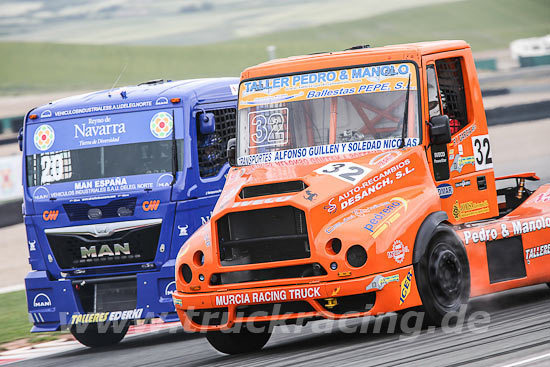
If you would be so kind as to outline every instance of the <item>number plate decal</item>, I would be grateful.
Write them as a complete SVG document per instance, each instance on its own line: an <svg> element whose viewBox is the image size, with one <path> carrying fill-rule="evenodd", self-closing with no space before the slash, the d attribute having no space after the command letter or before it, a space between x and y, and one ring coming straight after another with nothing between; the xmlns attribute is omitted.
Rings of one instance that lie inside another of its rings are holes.
<svg viewBox="0 0 550 367"><path fill-rule="evenodd" d="M314 171L317 173L325 175L330 175L341 180L345 181L349 183L355 184L365 177L372 169L353 163L349 162L334 162L326 165Z"/></svg>
<svg viewBox="0 0 550 367"><path fill-rule="evenodd" d="M489 135L481 135L472 137L472 145L474 153L475 159L475 167L477 171L488 169L493 167L492 153L490 144Z"/></svg>

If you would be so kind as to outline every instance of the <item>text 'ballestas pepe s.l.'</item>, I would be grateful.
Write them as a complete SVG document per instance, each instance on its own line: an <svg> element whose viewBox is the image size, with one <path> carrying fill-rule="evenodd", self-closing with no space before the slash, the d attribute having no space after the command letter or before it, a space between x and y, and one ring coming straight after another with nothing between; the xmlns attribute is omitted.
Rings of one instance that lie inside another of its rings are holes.
<svg viewBox="0 0 550 367"><path fill-rule="evenodd" d="M248 68L242 73L239 90L237 139L228 144L228 155L233 164L210 223L197 230L180 250L176 262L176 290L173 297L180 320L188 330L206 330L208 340L221 352L238 353L261 348L269 340L270 330L251 329L250 323L291 322L298 319L359 317L423 306L431 322L439 325L445 315L458 310L470 297L550 281L550 185L543 185L533 193L525 187L525 180L538 180L534 173L494 178L493 157L481 95L470 47L464 41L441 41L372 48L364 48L276 60ZM516 179L516 186L496 190L495 180ZM228 334L220 331L233 328L238 332Z"/></svg>

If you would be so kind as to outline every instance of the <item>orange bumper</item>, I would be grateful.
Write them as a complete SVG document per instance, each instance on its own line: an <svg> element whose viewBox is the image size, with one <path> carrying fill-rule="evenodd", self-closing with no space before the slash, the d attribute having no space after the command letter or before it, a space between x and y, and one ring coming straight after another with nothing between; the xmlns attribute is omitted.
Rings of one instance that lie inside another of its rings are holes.
<svg viewBox="0 0 550 367"><path fill-rule="evenodd" d="M218 291L202 293L185 293L178 291L174 292L172 296L180 320L184 328L189 331L210 331L230 328L239 323L281 321L295 319L318 317L329 319L338 319L360 317L380 314L417 306L421 304L416 284L413 267L412 265L384 273L358 278L327 282L314 282L306 284ZM332 312L344 301L346 296L351 296L369 293L373 302L373 306L362 312ZM273 314L258 312L256 316L247 312L242 311L247 308L258 309L257 305L279 305L280 310L289 310L288 305L300 303L310 309L297 312L288 312ZM197 322L202 316L204 312L217 312L225 315L216 324Z"/></svg>

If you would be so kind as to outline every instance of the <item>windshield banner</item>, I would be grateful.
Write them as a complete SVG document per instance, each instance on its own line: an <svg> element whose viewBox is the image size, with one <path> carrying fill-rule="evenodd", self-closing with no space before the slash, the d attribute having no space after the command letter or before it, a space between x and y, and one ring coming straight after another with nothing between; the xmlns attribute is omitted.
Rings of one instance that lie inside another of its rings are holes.
<svg viewBox="0 0 550 367"><path fill-rule="evenodd" d="M148 190L158 188L169 188L173 179L172 173L154 173L150 174L94 179L81 181L57 183L52 185L46 185L31 187L28 188L28 192L34 201L47 201L54 198L59 199L74 197L85 197L71 200L71 202L106 198L115 196L109 196L121 192L140 190ZM93 196L88 198L88 195Z"/></svg>
<svg viewBox="0 0 550 367"><path fill-rule="evenodd" d="M165 110L140 111L125 113L106 114L99 116L78 118L60 121L51 121L46 124L33 124L27 125L26 154L37 154L48 152L89 148L99 146L103 146L171 139L173 128L173 122L172 113L174 112L176 121L182 121L183 117L181 109ZM183 131L176 131L178 138L183 137Z"/></svg>
<svg viewBox="0 0 550 367"><path fill-rule="evenodd" d="M252 106L266 105L284 102L289 102L358 94L406 90L410 74L410 89L415 91L417 86L415 68L412 63L393 64L370 66L338 70L333 70L264 79L245 81L240 86L239 109L248 108Z"/></svg>
<svg viewBox="0 0 550 367"><path fill-rule="evenodd" d="M402 147L402 140L399 138L388 138L368 141L348 142L291 149L286 150L274 151L238 157L237 163L239 166L278 162L305 158L322 157L340 154L350 154L395 149ZM411 147L419 144L419 138L407 138L405 141L405 147Z"/></svg>

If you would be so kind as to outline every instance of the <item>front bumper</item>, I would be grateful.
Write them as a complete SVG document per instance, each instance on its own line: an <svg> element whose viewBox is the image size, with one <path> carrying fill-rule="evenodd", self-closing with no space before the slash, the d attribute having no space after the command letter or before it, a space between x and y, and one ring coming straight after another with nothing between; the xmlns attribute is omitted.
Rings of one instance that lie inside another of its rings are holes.
<svg viewBox="0 0 550 367"><path fill-rule="evenodd" d="M281 321L306 318L315 318L338 319L360 317L380 314L417 306L421 304L415 280L413 265L379 274L358 278L326 282L315 282L297 285L199 293L185 293L177 291L172 294L177 313L184 328L189 331L210 331L228 329L239 323ZM340 307L337 313L338 302L343 302L359 295L366 295L368 299L373 300L372 304L350 310ZM261 310L257 305L273 305L286 312L272 313L266 312L249 313L249 309ZM212 322L212 318L202 318L207 312L209 317L216 312L223 314ZM301 311L292 310L291 305L300 305Z"/></svg>
<svg viewBox="0 0 550 367"><path fill-rule="evenodd" d="M137 296L135 309L106 312L86 312L82 305L72 279L50 280L45 271L30 271L25 279L29 317L33 325L31 332L39 332L56 331L67 325L105 321L132 320L160 317L164 322L172 322L178 320L173 304L171 295L175 289L174 272L174 260L170 260L158 271L140 273L136 274L136 290ZM88 281L94 279L89 277Z"/></svg>

